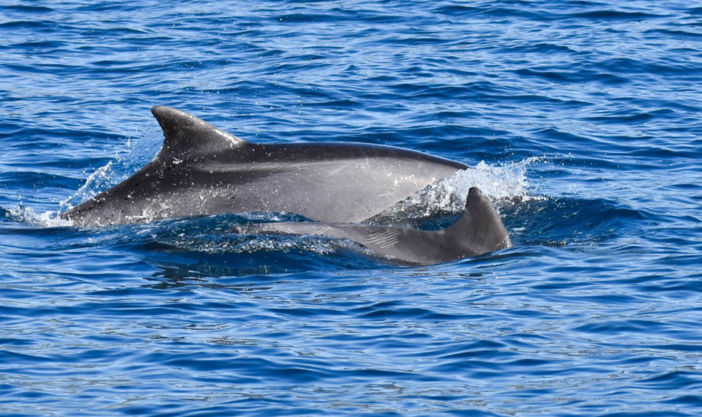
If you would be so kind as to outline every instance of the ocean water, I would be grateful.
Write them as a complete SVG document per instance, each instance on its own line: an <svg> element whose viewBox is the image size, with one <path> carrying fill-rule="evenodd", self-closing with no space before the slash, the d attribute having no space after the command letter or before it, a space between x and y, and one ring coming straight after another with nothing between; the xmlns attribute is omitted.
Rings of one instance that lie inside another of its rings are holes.
<svg viewBox="0 0 702 417"><path fill-rule="evenodd" d="M692 1L330 1L27 2L0 0L0 414L4 416L182 416L367 415L390 416L700 416L702 407L702 6ZM400 146L467 163L477 169L458 175L387 211L389 219L424 228L454 219L469 187L477 185L491 197L516 245L510 250L424 268L394 265L349 243L320 238L242 236L231 231L243 223L284 219L286 215L245 213L105 228L78 228L56 218L57 213L121 181L149 161L161 147L162 133L149 111L154 104L180 108L254 143L342 141Z"/></svg>

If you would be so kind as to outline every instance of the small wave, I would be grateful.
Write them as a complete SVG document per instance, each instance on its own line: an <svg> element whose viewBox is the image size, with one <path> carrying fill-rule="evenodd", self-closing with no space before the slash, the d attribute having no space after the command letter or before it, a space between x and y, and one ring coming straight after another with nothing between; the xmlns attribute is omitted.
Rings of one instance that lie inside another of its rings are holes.
<svg viewBox="0 0 702 417"><path fill-rule="evenodd" d="M663 15L641 12L636 12L612 10L595 10L586 12L569 14L567 17L574 18L579 18L597 20L631 20L635 19L637 20L661 18L667 17Z"/></svg>
<svg viewBox="0 0 702 417"><path fill-rule="evenodd" d="M16 5L6 5L0 6L0 10L13 11L19 12L34 13L46 13L51 12L54 10L46 6L25 5L20 5L14 4Z"/></svg>
<svg viewBox="0 0 702 417"><path fill-rule="evenodd" d="M0 28L11 29L22 29L33 28L31 29L47 28L55 24L54 22L46 21L30 21L24 20L26 21L9 21L0 23Z"/></svg>
<svg viewBox="0 0 702 417"><path fill-rule="evenodd" d="M635 234L641 223L646 218L644 213L606 199L581 199L572 197L544 197L527 201L516 199L502 206L503 219L515 245L564 246L577 243L590 243L613 239L624 234Z"/></svg>

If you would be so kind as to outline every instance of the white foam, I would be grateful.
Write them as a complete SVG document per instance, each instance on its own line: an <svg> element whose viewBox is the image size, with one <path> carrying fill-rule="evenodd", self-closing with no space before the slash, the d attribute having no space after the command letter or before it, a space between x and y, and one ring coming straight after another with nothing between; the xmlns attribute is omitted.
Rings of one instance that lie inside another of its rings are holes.
<svg viewBox="0 0 702 417"><path fill-rule="evenodd" d="M24 206L20 203L17 207L8 210L10 220L20 223L24 223L44 227L64 227L71 226L73 222L59 218L58 216L58 212L54 211L47 211L43 213L37 213L29 207Z"/></svg>
<svg viewBox="0 0 702 417"><path fill-rule="evenodd" d="M499 165L488 165L483 161L473 168L457 172L452 176L423 189L414 195L380 214L373 220L392 220L424 218L442 214L458 213L463 211L468 192L471 187L477 187L495 203L501 200L518 198L525 200L539 197L533 197L535 189L528 181L527 174L529 168L538 163L543 162L544 158L532 157L522 161Z"/></svg>

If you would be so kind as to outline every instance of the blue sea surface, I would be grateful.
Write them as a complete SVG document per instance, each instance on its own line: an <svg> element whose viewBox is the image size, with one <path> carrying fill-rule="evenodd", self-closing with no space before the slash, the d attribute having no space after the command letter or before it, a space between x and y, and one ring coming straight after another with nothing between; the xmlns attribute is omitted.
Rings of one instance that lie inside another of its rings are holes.
<svg viewBox="0 0 702 417"><path fill-rule="evenodd" d="M0 0L0 415L5 416L319 416L701 416L702 410L702 4L691 1L353 1L28 1ZM244 213L99 228L79 228L57 218L56 214L125 179L154 157L164 138L149 108L162 104L187 111L249 141L261 143L342 141L400 146L476 166L389 210L387 217L415 226L454 220L469 187L478 186L491 197L515 243L514 249L427 267L398 266L347 242L322 238L245 236L234 232L239 224L285 218L279 214Z"/></svg>

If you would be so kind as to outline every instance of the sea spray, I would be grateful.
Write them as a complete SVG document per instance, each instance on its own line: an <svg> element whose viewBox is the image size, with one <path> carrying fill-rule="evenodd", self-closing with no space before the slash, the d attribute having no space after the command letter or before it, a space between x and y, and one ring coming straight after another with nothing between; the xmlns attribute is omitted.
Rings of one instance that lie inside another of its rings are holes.
<svg viewBox="0 0 702 417"><path fill-rule="evenodd" d="M427 187L371 219L371 223L384 224L398 223L410 220L460 213L464 210L465 204L469 189L473 187L478 187L491 199L499 210L501 201L519 199L523 201L538 197L533 194L535 189L529 182L527 175L528 170L535 165L545 161L543 158L532 157L521 161L509 163L502 165L491 165L481 162L474 168L460 171L452 176Z"/></svg>
<svg viewBox="0 0 702 417"><path fill-rule="evenodd" d="M135 141L128 139L127 146L116 154L114 159L96 170L88 176L84 185L68 198L60 203L59 213L67 210L124 181L153 159L162 145L162 132L157 128L146 129L142 139Z"/></svg>

